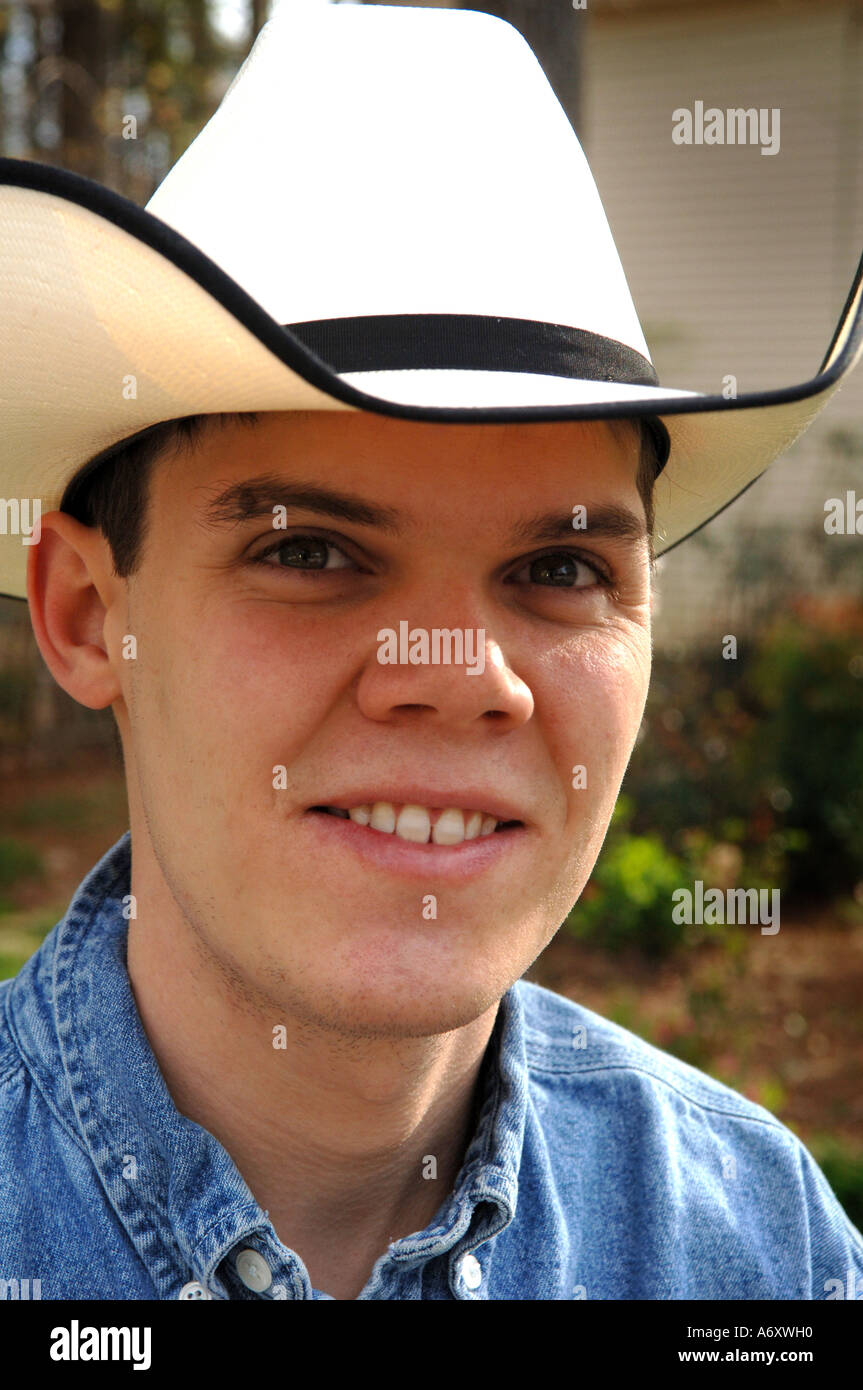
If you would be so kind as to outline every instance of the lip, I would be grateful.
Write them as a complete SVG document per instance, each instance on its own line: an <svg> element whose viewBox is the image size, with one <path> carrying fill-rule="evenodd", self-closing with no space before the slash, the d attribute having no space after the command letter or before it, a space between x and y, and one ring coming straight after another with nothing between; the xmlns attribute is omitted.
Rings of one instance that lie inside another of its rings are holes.
<svg viewBox="0 0 863 1390"><path fill-rule="evenodd" d="M424 880L425 884L440 880L455 881L469 879L488 871L509 856L514 860L526 849L534 835L524 825L501 831L453 846L442 846L431 843L423 845L403 840L397 836L358 825L352 821L308 810L302 819L318 843L330 854L340 847L361 859L395 874Z"/></svg>
<svg viewBox="0 0 863 1390"><path fill-rule="evenodd" d="M373 791L365 789L340 794L334 797L321 796L314 802L313 806L328 806L347 811L362 805L373 805L377 802L389 802L395 805L416 805L431 809L457 808L470 812L477 811L494 816L498 821L520 820L526 827L530 823L523 810L513 802L501 798L499 793L465 786L457 790L443 790L414 786L397 788L377 786Z"/></svg>

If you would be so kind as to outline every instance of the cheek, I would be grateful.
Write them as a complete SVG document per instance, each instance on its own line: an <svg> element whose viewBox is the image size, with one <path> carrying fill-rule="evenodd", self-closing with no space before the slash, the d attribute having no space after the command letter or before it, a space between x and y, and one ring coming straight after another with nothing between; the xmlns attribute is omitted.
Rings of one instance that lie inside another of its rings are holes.
<svg viewBox="0 0 863 1390"><path fill-rule="evenodd" d="M553 683L544 682L542 696L547 715L543 721L556 779L563 790L562 819L551 862L549 918L561 922L581 893L599 856L642 717L649 676L649 640L642 651L640 642L584 642L555 664Z"/></svg>
<svg viewBox="0 0 863 1390"><path fill-rule="evenodd" d="M160 683L162 702L178 701L184 716L201 734L226 741L238 735L244 742L280 740L296 728L299 734L318 717L338 676L334 652L341 650L338 642L328 642L319 624L313 631L295 623L289 629L274 605L271 618L258 608L253 621L241 608L220 615L216 620L200 620L192 625L189 640L168 636Z"/></svg>
<svg viewBox="0 0 863 1390"><path fill-rule="evenodd" d="M602 640L581 640L544 672L544 703L550 715L545 721L565 772L570 773L573 766L585 767L587 788L599 799L604 791L614 798L628 762L643 714L649 680L650 664L649 638L644 634L623 639L603 635Z"/></svg>
<svg viewBox="0 0 863 1390"><path fill-rule="evenodd" d="M309 743L329 707L338 697L338 676L345 669L322 640L319 626L315 632L286 628L274 605L272 619L258 611L254 622L238 608L215 615L193 614L181 622L152 619L138 647L139 655L132 681L131 714L139 751L150 777L171 785L172 803L220 802L226 815L232 806L266 805L272 796L273 767L280 763L289 767Z"/></svg>

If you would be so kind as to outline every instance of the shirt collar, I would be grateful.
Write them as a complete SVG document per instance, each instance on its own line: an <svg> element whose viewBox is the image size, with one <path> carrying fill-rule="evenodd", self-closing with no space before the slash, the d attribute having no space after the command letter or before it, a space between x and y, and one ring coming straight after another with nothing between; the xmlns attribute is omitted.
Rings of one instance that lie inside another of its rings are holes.
<svg viewBox="0 0 863 1390"><path fill-rule="evenodd" d="M281 1261L294 1281L293 1297L312 1296L304 1266L283 1245L227 1152L211 1134L179 1113L170 1096L138 1015L126 963L132 841L127 831L82 881L61 921L17 977L10 993L10 1019L35 1079L60 1120L87 1149L111 1203L163 1297L176 1297L177 1284L193 1278L225 1291L216 1271L227 1254L241 1242L258 1244ZM463 1254L504 1229L515 1215L528 1097L524 1005L513 987L502 998L481 1071L477 1124L452 1191L442 1203L429 1227L393 1243L376 1264L369 1283L448 1252Z"/></svg>

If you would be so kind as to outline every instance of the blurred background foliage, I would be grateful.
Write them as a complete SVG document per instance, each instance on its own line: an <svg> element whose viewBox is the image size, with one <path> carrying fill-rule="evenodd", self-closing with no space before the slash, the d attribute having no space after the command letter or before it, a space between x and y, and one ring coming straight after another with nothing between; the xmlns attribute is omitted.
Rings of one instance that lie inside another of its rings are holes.
<svg viewBox="0 0 863 1390"><path fill-rule="evenodd" d="M764 630L743 659L717 661L715 654L657 655L645 718L604 848L592 881L566 922L578 939L592 939L611 947L632 943L654 956L666 955L684 942L692 929L673 922L668 907L673 889L700 879L709 886L779 888L787 907L804 911L827 900L843 921L863 915L863 601L798 598Z"/></svg>
<svg viewBox="0 0 863 1390"><path fill-rule="evenodd" d="M7 0L0 7L0 43L3 99L0 105L0 138L3 154L48 162L88 176L141 203L145 203L169 167L193 139L221 99L253 35L264 21L263 3L232 4L198 0L27 0L24 4Z"/></svg>

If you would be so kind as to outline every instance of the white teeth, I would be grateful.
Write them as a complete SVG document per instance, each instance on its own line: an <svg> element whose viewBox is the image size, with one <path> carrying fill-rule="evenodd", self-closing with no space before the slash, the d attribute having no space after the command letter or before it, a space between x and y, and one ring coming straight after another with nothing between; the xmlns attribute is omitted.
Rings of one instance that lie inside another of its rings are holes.
<svg viewBox="0 0 863 1390"><path fill-rule="evenodd" d="M396 818L395 811L391 803L377 802L372 806L370 825L373 829L389 833L393 833L396 827Z"/></svg>
<svg viewBox="0 0 863 1390"><path fill-rule="evenodd" d="M405 805L399 813L395 826L395 834L404 840L424 844L428 842L431 825L429 813L425 808L414 805Z"/></svg>
<svg viewBox="0 0 863 1390"><path fill-rule="evenodd" d="M434 827L432 837L434 843L442 845L452 845L460 843L465 839L465 824L463 812L455 807L443 810Z"/></svg>
<svg viewBox="0 0 863 1390"><path fill-rule="evenodd" d="M399 809L392 803L380 801L373 804L364 804L352 808L346 813L355 824L367 826L384 833L394 834L405 841L422 844L430 842L440 845L457 845L464 841L487 836L495 831L498 821L495 817L478 811L465 812L459 808L452 807L442 810L433 824L430 809L414 804L406 804Z"/></svg>

